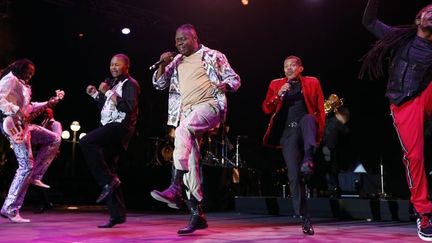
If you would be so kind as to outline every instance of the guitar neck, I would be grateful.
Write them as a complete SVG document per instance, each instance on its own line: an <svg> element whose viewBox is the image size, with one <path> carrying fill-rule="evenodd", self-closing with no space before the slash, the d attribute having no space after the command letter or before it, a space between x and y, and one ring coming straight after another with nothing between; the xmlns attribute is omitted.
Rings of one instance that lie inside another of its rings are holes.
<svg viewBox="0 0 432 243"><path fill-rule="evenodd" d="M55 105L50 105L49 101L48 103L39 107L35 110L31 112L29 116L26 118L26 122L29 123L30 123L36 118L40 115L48 108L51 108Z"/></svg>

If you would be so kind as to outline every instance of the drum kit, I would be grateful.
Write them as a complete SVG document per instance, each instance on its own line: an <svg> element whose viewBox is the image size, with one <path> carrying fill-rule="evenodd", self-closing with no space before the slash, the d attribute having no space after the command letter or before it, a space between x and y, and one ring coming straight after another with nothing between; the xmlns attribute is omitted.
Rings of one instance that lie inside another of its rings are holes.
<svg viewBox="0 0 432 243"><path fill-rule="evenodd" d="M149 139L154 141L154 154L150 164L154 166L162 166L172 164L173 161L174 141L168 138L150 137L149 138Z"/></svg>
<svg viewBox="0 0 432 243"><path fill-rule="evenodd" d="M229 131L229 126L225 125L220 126L211 130L206 134L203 137L200 143L201 147L201 163L206 165L237 168L242 167L246 167L246 162L240 157L240 143L242 139L247 139L247 136L236 136L234 146L231 142L227 135ZM174 128L168 128L167 134L164 138L156 137L149 137L148 139L154 141L154 154L150 164L154 166L160 166L171 165L173 162L174 140L175 130Z"/></svg>
<svg viewBox="0 0 432 243"><path fill-rule="evenodd" d="M168 127L167 130L166 135L164 138L156 137L149 137L147 138L153 141L154 141L154 154L150 164L154 166L159 166L172 165L173 161L174 142L175 132L175 131L174 127Z"/></svg>
<svg viewBox="0 0 432 243"><path fill-rule="evenodd" d="M229 127L225 125L221 126L204 134L200 142L200 166L201 177L207 177L211 178L212 175L217 175L218 172L225 173L221 180L230 187L227 191L235 191L240 195L261 195L260 182L258 175L254 169L248 167L246 161L241 157L240 152L244 150L240 143L249 137L240 135L236 136L234 145L228 137ZM155 137L149 137L154 143L154 149L153 158L149 165L156 167L168 167L173 168L174 134L174 129L163 138Z"/></svg>
<svg viewBox="0 0 432 243"><path fill-rule="evenodd" d="M239 167L246 167L246 161L242 160L240 153L240 143L241 139L246 139L248 136L236 136L235 142L234 146L228 137L228 133L230 128L228 125L223 124L217 128L212 130L203 138L202 143L202 157L201 161L203 164L215 166L228 167L238 168Z"/></svg>

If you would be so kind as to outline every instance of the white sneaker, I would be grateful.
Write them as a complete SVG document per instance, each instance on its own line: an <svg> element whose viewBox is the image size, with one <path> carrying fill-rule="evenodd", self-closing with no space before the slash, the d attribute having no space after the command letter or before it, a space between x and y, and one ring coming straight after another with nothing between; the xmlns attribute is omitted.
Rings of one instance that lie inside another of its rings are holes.
<svg viewBox="0 0 432 243"><path fill-rule="evenodd" d="M35 179L31 181L31 185L32 184L36 186L38 186L44 188L50 188L50 186L44 183L40 180L36 179Z"/></svg>
<svg viewBox="0 0 432 243"><path fill-rule="evenodd" d="M26 219L21 217L19 213L17 212L14 216L10 214L3 210L1 212L1 216L7 218L12 222L17 223L27 223L31 222L30 219Z"/></svg>
<svg viewBox="0 0 432 243"><path fill-rule="evenodd" d="M420 238L425 241L432 241L432 231L431 216L428 214L422 214L417 220L417 230L419 238Z"/></svg>
<svg viewBox="0 0 432 243"><path fill-rule="evenodd" d="M9 217L8 215L9 220L15 223L28 223L32 221L29 219L22 218L18 212L14 217Z"/></svg>

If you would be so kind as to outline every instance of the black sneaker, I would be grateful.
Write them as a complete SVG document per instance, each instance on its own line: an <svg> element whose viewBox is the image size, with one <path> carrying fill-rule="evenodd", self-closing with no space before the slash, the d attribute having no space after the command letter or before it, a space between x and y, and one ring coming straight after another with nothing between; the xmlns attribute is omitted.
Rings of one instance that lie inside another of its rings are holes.
<svg viewBox="0 0 432 243"><path fill-rule="evenodd" d="M418 235L422 240L427 241L432 241L432 232L431 215L429 214L424 214L417 218L417 231Z"/></svg>

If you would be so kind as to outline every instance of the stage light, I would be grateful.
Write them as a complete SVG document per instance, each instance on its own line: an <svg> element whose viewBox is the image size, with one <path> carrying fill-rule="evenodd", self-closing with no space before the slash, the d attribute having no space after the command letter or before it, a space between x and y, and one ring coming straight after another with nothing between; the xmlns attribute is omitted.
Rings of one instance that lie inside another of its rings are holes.
<svg viewBox="0 0 432 243"><path fill-rule="evenodd" d="M75 132L79 131L81 127L80 126L79 122L77 121L73 121L71 125L70 124L70 129L74 132Z"/></svg>
<svg viewBox="0 0 432 243"><path fill-rule="evenodd" d="M68 140L71 138L71 134L68 130L64 130L61 135L63 141L72 143L72 149L71 160L66 166L68 172L69 170L70 175L74 175L75 159L75 151L76 145L83 136L85 136L85 133L81 133L79 134L79 138L77 139L78 132L81 128L80 123L77 121L73 121L69 126L72 132L72 140Z"/></svg>
<svg viewBox="0 0 432 243"><path fill-rule="evenodd" d="M241 3L245 6L249 4L249 0L241 0Z"/></svg>
<svg viewBox="0 0 432 243"><path fill-rule="evenodd" d="M80 133L79 138L80 141L82 138L83 137L87 134L85 133Z"/></svg>
<svg viewBox="0 0 432 243"><path fill-rule="evenodd" d="M359 162L355 168L353 172L356 173L367 173L367 172L361 162Z"/></svg>
<svg viewBox="0 0 432 243"><path fill-rule="evenodd" d="M61 137L64 139L69 139L70 137L70 132L66 130L62 132Z"/></svg>
<svg viewBox="0 0 432 243"><path fill-rule="evenodd" d="M124 28L121 30L122 34L128 35L126 34L129 34L131 32L129 28Z"/></svg>

